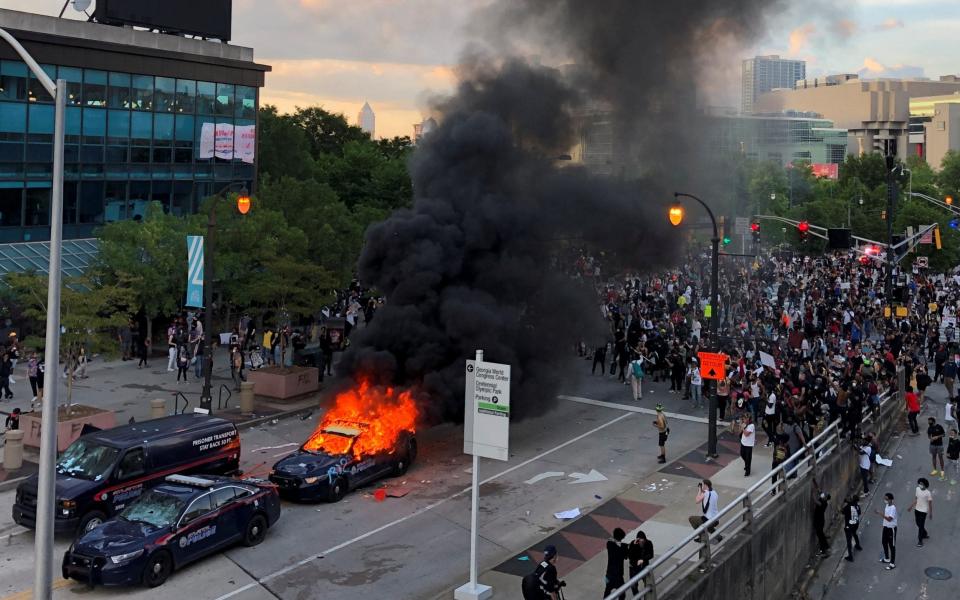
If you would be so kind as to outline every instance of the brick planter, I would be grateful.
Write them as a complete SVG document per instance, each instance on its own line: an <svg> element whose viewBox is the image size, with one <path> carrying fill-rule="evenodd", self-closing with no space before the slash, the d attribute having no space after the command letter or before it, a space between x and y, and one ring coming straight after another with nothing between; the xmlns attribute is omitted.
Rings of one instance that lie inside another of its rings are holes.
<svg viewBox="0 0 960 600"><path fill-rule="evenodd" d="M68 412L68 408L64 406L59 407L57 431L57 446L58 452L64 450L80 436L84 425L89 424L100 429L108 429L115 426L115 415L113 411L82 405L73 405ZM21 420L21 428L25 433L23 442L25 446L39 447L42 416L42 411L23 413Z"/></svg>
<svg viewBox="0 0 960 600"><path fill-rule="evenodd" d="M279 399L288 399L317 391L319 387L319 370L312 367L299 367L295 366L290 368L270 367L248 372L247 381L255 383L255 395Z"/></svg>

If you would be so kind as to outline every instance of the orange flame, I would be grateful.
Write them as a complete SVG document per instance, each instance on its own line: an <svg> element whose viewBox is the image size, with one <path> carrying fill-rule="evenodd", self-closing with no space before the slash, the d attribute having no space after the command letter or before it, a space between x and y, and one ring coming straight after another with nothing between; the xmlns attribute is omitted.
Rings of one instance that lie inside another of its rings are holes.
<svg viewBox="0 0 960 600"><path fill-rule="evenodd" d="M314 432L304 445L305 450L338 455L350 452L358 459L374 454L393 451L400 436L405 432L414 432L418 413L411 391L398 392L395 388L374 386L364 379L360 381L358 386L340 393L336 397L332 408L327 412ZM354 439L325 431L333 427L342 427L360 430L362 434Z"/></svg>

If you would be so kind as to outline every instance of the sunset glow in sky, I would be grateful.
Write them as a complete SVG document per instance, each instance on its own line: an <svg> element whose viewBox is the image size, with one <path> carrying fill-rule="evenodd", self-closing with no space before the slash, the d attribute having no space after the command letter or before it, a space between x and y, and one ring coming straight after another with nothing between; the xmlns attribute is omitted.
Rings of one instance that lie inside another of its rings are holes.
<svg viewBox="0 0 960 600"><path fill-rule="evenodd" d="M233 43L255 48L256 61L274 66L261 93L261 102L277 105L283 111L315 104L346 115L353 123L363 102L369 102L377 115L377 136L412 135L412 124L422 120L429 96L448 91L456 80L452 69L463 46L474 37L470 30L472 10L492 0L234 0ZM726 104L737 105L739 60L752 54L776 54L808 60L808 77L839 72L859 72L865 76L925 76L933 78L960 71L960 52L954 41L960 28L960 2L937 0L839 0L832 15L821 10L773 17L767 36L750 49L729 55L729 86L721 95ZM3 8L56 15L64 3L60 0L4 0ZM78 14L68 8L67 15L74 19Z"/></svg>

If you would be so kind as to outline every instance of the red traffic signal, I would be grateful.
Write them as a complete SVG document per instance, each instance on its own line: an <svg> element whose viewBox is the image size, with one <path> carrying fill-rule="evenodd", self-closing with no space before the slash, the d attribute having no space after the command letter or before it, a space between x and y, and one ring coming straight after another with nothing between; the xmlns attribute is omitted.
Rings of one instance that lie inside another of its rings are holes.
<svg viewBox="0 0 960 600"><path fill-rule="evenodd" d="M800 233L807 233L809 230L809 223L806 221L800 221L797 226Z"/></svg>
<svg viewBox="0 0 960 600"><path fill-rule="evenodd" d="M752 222L750 227L752 232L757 233L760 231L760 224L756 222Z"/></svg>

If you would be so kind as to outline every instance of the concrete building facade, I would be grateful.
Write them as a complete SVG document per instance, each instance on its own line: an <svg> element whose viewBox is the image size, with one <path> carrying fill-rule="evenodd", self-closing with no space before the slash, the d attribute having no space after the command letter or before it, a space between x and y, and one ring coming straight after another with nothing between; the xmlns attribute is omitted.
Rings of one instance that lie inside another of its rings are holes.
<svg viewBox="0 0 960 600"><path fill-rule="evenodd" d="M938 170L947 151L960 151L960 92L951 95L911 98L910 103L910 137L911 154L923 156L931 167Z"/></svg>
<svg viewBox="0 0 960 600"><path fill-rule="evenodd" d="M201 201L234 182L256 191L257 118L260 88L270 67L255 63L252 49L224 43L0 9L0 26L17 38L50 76L67 80L64 204L64 238L89 238L102 223L142 216L149 202L157 202L171 214L195 213ZM12 48L0 42L0 242L34 242L49 239L54 106L50 97Z"/></svg>
<svg viewBox="0 0 960 600"><path fill-rule="evenodd" d="M848 153L859 154L875 151L894 154L905 160L910 154L909 128L910 122L910 100L915 97L950 94L960 91L960 82L952 78L943 78L939 81L923 80L849 80L839 84L770 91L757 100L755 111L767 113L778 113L790 110L817 113L834 122L834 127L848 130Z"/></svg>
<svg viewBox="0 0 960 600"><path fill-rule="evenodd" d="M805 79L806 75L806 64L803 60L782 59L777 55L755 57L743 60L741 68L741 112L745 114L751 114L755 112L755 103L761 95L775 89L783 88L792 89L797 81Z"/></svg>

